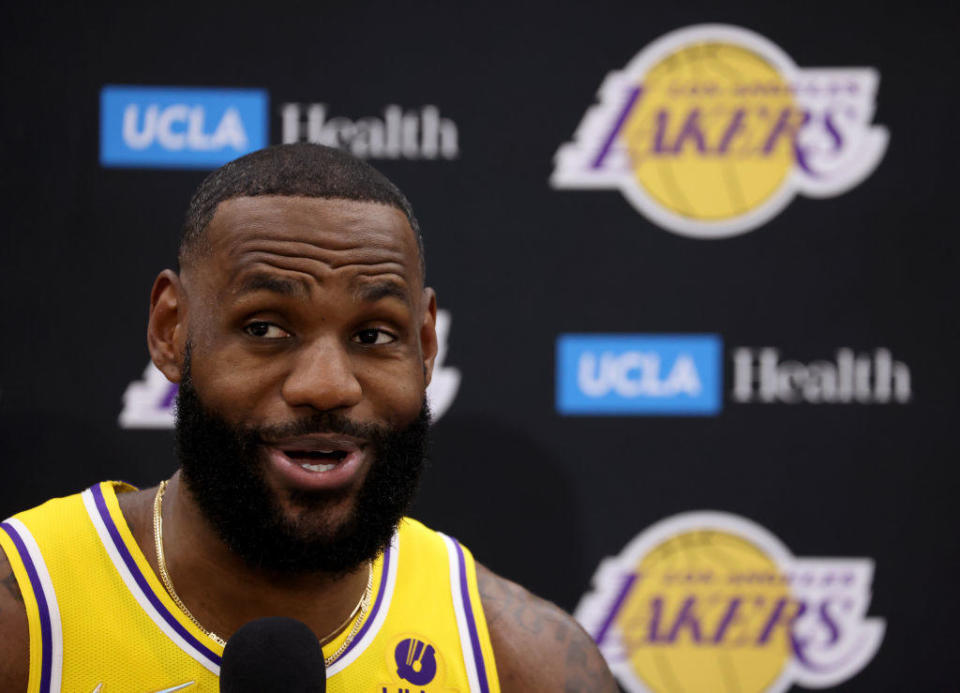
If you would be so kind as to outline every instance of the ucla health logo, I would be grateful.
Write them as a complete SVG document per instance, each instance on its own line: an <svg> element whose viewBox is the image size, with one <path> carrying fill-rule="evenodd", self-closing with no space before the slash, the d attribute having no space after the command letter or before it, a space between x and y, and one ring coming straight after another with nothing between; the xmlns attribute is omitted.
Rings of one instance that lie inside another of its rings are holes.
<svg viewBox="0 0 960 693"><path fill-rule="evenodd" d="M569 334L559 336L557 344L557 410L563 414L612 415L674 414L716 415L722 407L722 342L718 335L689 335Z"/></svg>
<svg viewBox="0 0 960 693"><path fill-rule="evenodd" d="M697 238L722 238L749 231L774 218L798 193L816 199L840 195L869 177L885 153L889 132L872 122L879 77L874 68L799 68L780 47L756 33L734 26L706 23L674 31L649 44L622 70L609 73L599 89L599 103L588 110L571 142L559 147L550 184L557 188L618 190L646 217L667 230Z"/></svg>
<svg viewBox="0 0 960 693"><path fill-rule="evenodd" d="M215 168L242 155L268 145L268 94L261 89L219 89L144 87L109 85L101 89L101 118L100 159L102 165L118 167Z"/></svg>
<svg viewBox="0 0 960 693"><path fill-rule="evenodd" d="M884 638L885 621L868 617L874 564L869 558L798 558L768 530L740 516L715 512L691 512L665 519L639 534L619 555L602 561L593 579L592 590L583 598L574 615L592 636L622 686L632 693L676 693L695 691L737 691L741 693L782 693L795 684L812 690L833 687L852 677L870 662Z"/></svg>

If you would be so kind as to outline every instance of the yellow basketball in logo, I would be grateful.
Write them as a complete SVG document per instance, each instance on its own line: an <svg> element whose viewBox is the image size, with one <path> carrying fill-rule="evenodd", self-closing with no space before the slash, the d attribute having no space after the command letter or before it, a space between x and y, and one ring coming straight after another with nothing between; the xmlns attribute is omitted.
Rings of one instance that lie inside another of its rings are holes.
<svg viewBox="0 0 960 693"><path fill-rule="evenodd" d="M789 627L799 608L789 594L787 581L772 559L745 538L723 531L699 530L679 534L659 544L642 558L636 568L637 580L614 625L629 656L629 665L638 678L654 693L762 693L779 677L790 657Z"/></svg>
<svg viewBox="0 0 960 693"><path fill-rule="evenodd" d="M643 77L639 98L620 134L629 153L634 177L647 194L662 207L680 216L700 221L719 221L741 216L765 202L783 185L795 162L794 138L805 117L795 104L790 86L777 69L757 53L739 45L717 42L700 42L680 48L655 64Z"/></svg>

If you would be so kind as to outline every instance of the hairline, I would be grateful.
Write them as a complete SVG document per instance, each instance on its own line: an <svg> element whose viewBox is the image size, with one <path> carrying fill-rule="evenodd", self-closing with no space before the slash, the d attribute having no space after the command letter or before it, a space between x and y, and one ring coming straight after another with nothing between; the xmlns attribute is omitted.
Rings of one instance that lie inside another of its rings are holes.
<svg viewBox="0 0 960 693"><path fill-rule="evenodd" d="M237 194L219 200L203 224L193 233L182 238L178 248L177 257L180 273L190 264L191 260L208 254L211 248L207 231L213 222L221 205L232 200L264 198L292 198L310 200L330 200L361 204L373 204L391 208L400 212L405 219L407 229L413 236L416 247L422 287L426 285L425 250L419 226L409 212L401 206L392 202L372 199L358 199L345 196L272 193L263 194Z"/></svg>

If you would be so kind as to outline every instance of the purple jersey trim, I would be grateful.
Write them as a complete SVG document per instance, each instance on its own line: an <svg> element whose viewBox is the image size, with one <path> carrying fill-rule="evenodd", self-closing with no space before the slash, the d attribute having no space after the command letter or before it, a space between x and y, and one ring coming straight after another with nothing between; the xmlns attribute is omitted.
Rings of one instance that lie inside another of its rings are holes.
<svg viewBox="0 0 960 693"><path fill-rule="evenodd" d="M9 522L3 522L0 526L4 529L13 542L25 567L38 606L41 634L41 662L40 691L45 692L50 691L51 681L52 659L52 631L48 603L35 566L23 541L16 529Z"/></svg>
<svg viewBox="0 0 960 693"><path fill-rule="evenodd" d="M344 657L360 642L375 620L383 602L386 586L388 579L393 546L389 544L384 553L380 584L373 608L366 619L363 625L350 644L341 654L327 666L331 666Z"/></svg>
<svg viewBox="0 0 960 693"><path fill-rule="evenodd" d="M218 666L221 662L221 657L207 647L190 633L164 605L153 591L134 560L122 538L109 512L100 485L94 485L91 489L97 510L113 541L114 545L132 576L143 593L167 624L172 628L190 645L210 661Z"/></svg>
<svg viewBox="0 0 960 693"><path fill-rule="evenodd" d="M481 693L489 693L485 664L479 639L470 596L463 549L457 540L453 538L453 543L457 551L459 570L461 596L477 672Z"/></svg>

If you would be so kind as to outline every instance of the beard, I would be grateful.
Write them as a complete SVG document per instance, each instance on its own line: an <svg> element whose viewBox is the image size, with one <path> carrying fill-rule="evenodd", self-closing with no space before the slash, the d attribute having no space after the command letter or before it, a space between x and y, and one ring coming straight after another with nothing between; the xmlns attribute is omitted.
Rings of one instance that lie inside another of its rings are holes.
<svg viewBox="0 0 960 693"><path fill-rule="evenodd" d="M186 489L222 541L250 567L264 572L293 575L321 572L338 575L348 573L374 558L386 548L416 492L426 456L430 415L425 398L417 419L402 429L370 424L358 424L335 412L319 412L283 425L264 427L235 426L203 405L191 381L189 348L176 407L176 448ZM300 491L286 495L298 512L288 514L265 478L264 442L313 433L338 433L364 439L373 453L368 471L358 490ZM336 521L325 512L352 494L356 496L345 518Z"/></svg>

